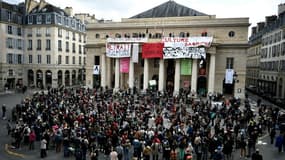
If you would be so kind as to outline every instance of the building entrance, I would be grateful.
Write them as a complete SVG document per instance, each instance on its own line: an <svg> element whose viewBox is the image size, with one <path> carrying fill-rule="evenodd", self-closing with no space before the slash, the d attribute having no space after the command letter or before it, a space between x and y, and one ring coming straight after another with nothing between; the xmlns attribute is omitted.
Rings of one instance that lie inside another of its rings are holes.
<svg viewBox="0 0 285 160"><path fill-rule="evenodd" d="M166 90L170 93L172 93L174 89L174 82L175 68L175 64L173 59L169 59L168 62L167 71L166 86Z"/></svg>

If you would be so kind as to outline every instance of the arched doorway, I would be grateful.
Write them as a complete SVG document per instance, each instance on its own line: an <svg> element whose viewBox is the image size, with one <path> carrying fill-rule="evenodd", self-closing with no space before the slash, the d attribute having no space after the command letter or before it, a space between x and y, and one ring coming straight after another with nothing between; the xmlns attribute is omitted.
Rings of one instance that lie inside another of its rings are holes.
<svg viewBox="0 0 285 160"><path fill-rule="evenodd" d="M62 80L63 78L63 74L61 70L59 70L58 73L58 87L62 86L63 84Z"/></svg>
<svg viewBox="0 0 285 160"><path fill-rule="evenodd" d="M76 70L72 70L72 85L76 85Z"/></svg>
<svg viewBox="0 0 285 160"><path fill-rule="evenodd" d="M37 72L36 76L37 74L36 80L36 84L38 88L43 88L44 87L43 84L43 72L41 70L37 70L36 74Z"/></svg>
<svg viewBox="0 0 285 160"><path fill-rule="evenodd" d="M65 86L70 86L70 74L69 70L66 70L65 73L65 83L64 81Z"/></svg>
<svg viewBox="0 0 285 160"><path fill-rule="evenodd" d="M28 69L28 75L27 73L28 79L28 85L29 87L33 87L35 85L34 82L34 71L30 69L29 71Z"/></svg>
<svg viewBox="0 0 285 160"><path fill-rule="evenodd" d="M47 70L45 74L46 78L46 82L45 83L46 87L51 87L52 85L52 72L49 70Z"/></svg>

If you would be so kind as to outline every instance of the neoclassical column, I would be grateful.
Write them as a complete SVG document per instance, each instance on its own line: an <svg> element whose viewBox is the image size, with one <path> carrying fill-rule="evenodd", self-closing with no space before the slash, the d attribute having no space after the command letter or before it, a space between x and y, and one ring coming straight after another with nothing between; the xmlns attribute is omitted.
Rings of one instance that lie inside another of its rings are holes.
<svg viewBox="0 0 285 160"><path fill-rule="evenodd" d="M103 89L104 90L106 86L106 58L105 54L102 54L101 57L101 64L100 62L101 66L101 70L100 68L101 72L101 84L100 84Z"/></svg>
<svg viewBox="0 0 285 160"><path fill-rule="evenodd" d="M198 70L197 65L197 59L193 59L192 62L192 69L191 84L191 92L195 92L196 94L197 88L197 68Z"/></svg>
<svg viewBox="0 0 285 160"><path fill-rule="evenodd" d="M52 72L52 86L50 87L54 88L58 88L59 87L58 84L58 74L56 69L53 69Z"/></svg>
<svg viewBox="0 0 285 160"><path fill-rule="evenodd" d="M42 70L42 81L43 79L42 85L45 89L46 86L46 71L44 70Z"/></svg>
<svg viewBox="0 0 285 160"><path fill-rule="evenodd" d="M69 74L70 72L69 77L69 86L70 86L74 85L72 83L72 70L69 70Z"/></svg>
<svg viewBox="0 0 285 160"><path fill-rule="evenodd" d="M38 87L37 84L38 86L37 81L37 70L34 70L34 78L33 76L34 86L37 87Z"/></svg>
<svg viewBox="0 0 285 160"><path fill-rule="evenodd" d="M117 92L119 90L120 80L120 63L119 65L120 61L119 63L120 59L118 58L116 58L115 61L115 81L114 92Z"/></svg>
<svg viewBox="0 0 285 160"><path fill-rule="evenodd" d="M165 78L164 67L164 59L160 59L159 64L159 82L157 83L159 83L158 87L159 91L164 91Z"/></svg>
<svg viewBox="0 0 285 160"><path fill-rule="evenodd" d="M111 66L111 58L107 57L106 58L106 84L110 89L111 85L111 81L112 77L111 72L112 74L111 69L112 69Z"/></svg>
<svg viewBox="0 0 285 160"><path fill-rule="evenodd" d="M62 70L62 85L66 87L65 80L65 70Z"/></svg>
<svg viewBox="0 0 285 160"><path fill-rule="evenodd" d="M134 86L134 64L132 58L130 58L129 69L129 81L128 79L129 83L128 81L129 85L129 89L130 87L132 89Z"/></svg>
<svg viewBox="0 0 285 160"><path fill-rule="evenodd" d="M215 91L214 87L215 81L215 68L216 58L215 54L210 54L210 62L209 71L208 86L208 93L211 93L209 92L213 93Z"/></svg>
<svg viewBox="0 0 285 160"><path fill-rule="evenodd" d="M144 79L143 85L143 89L145 92L148 87L149 75L149 60L148 59L144 59L144 77L143 75Z"/></svg>
<svg viewBox="0 0 285 160"><path fill-rule="evenodd" d="M174 87L174 94L178 94L179 93L180 85L180 59L176 59L175 62L175 72Z"/></svg>

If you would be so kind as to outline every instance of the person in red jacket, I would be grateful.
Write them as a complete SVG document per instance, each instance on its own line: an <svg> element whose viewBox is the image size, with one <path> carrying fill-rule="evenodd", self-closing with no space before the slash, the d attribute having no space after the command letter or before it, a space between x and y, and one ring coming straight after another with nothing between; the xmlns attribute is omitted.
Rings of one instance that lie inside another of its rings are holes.
<svg viewBox="0 0 285 160"><path fill-rule="evenodd" d="M34 131L35 130L32 130L29 135L29 149L32 150L34 149L34 143L36 139L36 135Z"/></svg>

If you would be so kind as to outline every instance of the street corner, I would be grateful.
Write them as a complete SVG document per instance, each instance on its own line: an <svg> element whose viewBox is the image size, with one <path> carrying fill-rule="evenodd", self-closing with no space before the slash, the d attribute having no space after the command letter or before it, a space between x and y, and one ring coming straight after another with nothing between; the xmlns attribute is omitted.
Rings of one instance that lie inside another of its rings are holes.
<svg viewBox="0 0 285 160"><path fill-rule="evenodd" d="M25 155L18 153L15 152L10 150L11 146L10 146L7 144L5 144L5 152L9 154L10 155L22 158L25 158Z"/></svg>

